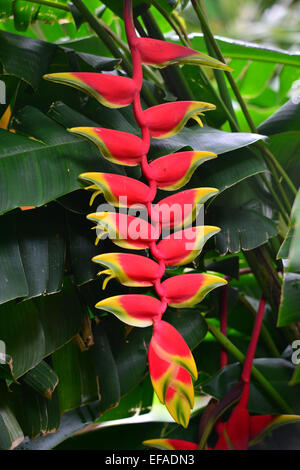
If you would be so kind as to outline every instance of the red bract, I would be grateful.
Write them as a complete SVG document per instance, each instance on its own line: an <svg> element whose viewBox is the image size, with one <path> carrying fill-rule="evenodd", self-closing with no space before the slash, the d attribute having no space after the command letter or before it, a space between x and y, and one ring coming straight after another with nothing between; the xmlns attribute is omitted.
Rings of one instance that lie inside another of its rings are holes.
<svg viewBox="0 0 300 470"><path fill-rule="evenodd" d="M104 299L96 304L96 308L112 313L125 323L132 326L143 327L151 326L155 319L161 316L162 310L161 302L157 299L153 297L145 295L138 295L120 295Z"/></svg>
<svg viewBox="0 0 300 470"><path fill-rule="evenodd" d="M187 151L168 155L159 158L151 162L149 165L151 172L151 176L156 182L157 186L161 189L169 191L179 189L187 183L190 179L197 167L206 161L217 157L217 155L211 152L197 151Z"/></svg>
<svg viewBox="0 0 300 470"><path fill-rule="evenodd" d="M154 222L159 222L163 228L169 227L174 229L191 224L195 219L200 209L202 204L219 192L216 188L198 188L189 190L183 191L163 199L153 208L151 216Z"/></svg>
<svg viewBox="0 0 300 470"><path fill-rule="evenodd" d="M123 253L106 253L93 257L93 261L109 268L99 273L108 275L103 284L103 288L105 288L109 280L116 277L121 284L132 287L147 286L153 285L157 279L160 279L163 274L161 267L154 261L148 258L139 255Z"/></svg>
<svg viewBox="0 0 300 470"><path fill-rule="evenodd" d="M174 419L185 427L188 426L190 411L194 404L194 392L190 374L196 379L197 377L197 369L192 355L185 341L173 326L163 321L159 321L154 323L154 333L149 346L149 367L152 383L155 391L160 401L166 405L170 413Z"/></svg>
<svg viewBox="0 0 300 470"><path fill-rule="evenodd" d="M195 305L198 303L212 290L223 285L228 284L226 280L217 276L209 274L184 274L182 275L174 276L164 281L161 285L164 295L166 298L169 305L176 307L187 307Z"/></svg>
<svg viewBox="0 0 300 470"><path fill-rule="evenodd" d="M145 205L150 199L151 195L151 191L149 187L141 182L129 177L107 173L98 173L84 173L80 175L81 179L91 182L93 184L86 188L94 191L91 200L91 204L92 204L96 196L103 193L107 202L117 207L128 207L141 204Z"/></svg>
<svg viewBox="0 0 300 470"><path fill-rule="evenodd" d="M211 226L198 226L184 229L183 231L178 231L161 240L157 245L159 256L164 262L166 266L179 266L187 264L193 261L198 256L207 240L221 230L217 227Z"/></svg>
<svg viewBox="0 0 300 470"><path fill-rule="evenodd" d="M190 48L160 40L148 38L140 38L137 43L138 50L140 51L141 57L143 63L161 68L174 63L190 64L208 66L219 69L228 70L233 70L225 64L213 58Z"/></svg>
<svg viewBox="0 0 300 470"><path fill-rule="evenodd" d="M114 163L130 166L135 166L139 164L143 156L146 152L145 145L142 139L134 135L121 131L112 130L104 128L82 127L78 127L69 129L70 132L84 137L97 145L98 148L106 159Z"/></svg>
<svg viewBox="0 0 300 470"><path fill-rule="evenodd" d="M88 215L87 218L92 221L97 223L96 229L98 230L97 239L101 239L103 235L107 233L110 239L118 246L131 249L142 249L149 248L152 242L154 242L158 239L159 235L157 228L143 219L121 213L105 212L99 212Z"/></svg>
<svg viewBox="0 0 300 470"><path fill-rule="evenodd" d="M146 446L152 447L163 450L197 450L198 446L196 443L175 439L150 439L152 440L147 440L142 443Z"/></svg>
<svg viewBox="0 0 300 470"><path fill-rule="evenodd" d="M170 137L178 133L182 129L189 119L195 119L202 127L202 123L199 117L203 112L215 109L215 106L209 103L193 101L180 101L178 102L166 103L149 108L144 113L146 123L152 137L158 139L162 139Z"/></svg>
<svg viewBox="0 0 300 470"><path fill-rule="evenodd" d="M135 83L132 79L106 74L79 72L71 72L69 73L59 73L44 75L44 79L51 81L71 86L76 88L86 93L96 99L102 104L110 108L119 108L127 106L131 104L137 91Z"/></svg>

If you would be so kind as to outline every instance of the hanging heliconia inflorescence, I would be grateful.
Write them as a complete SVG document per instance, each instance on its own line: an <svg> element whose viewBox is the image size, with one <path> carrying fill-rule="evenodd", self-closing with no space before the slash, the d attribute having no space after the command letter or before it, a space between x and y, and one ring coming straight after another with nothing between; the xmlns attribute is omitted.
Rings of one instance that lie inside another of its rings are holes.
<svg viewBox="0 0 300 470"><path fill-rule="evenodd" d="M164 156L149 163L147 159L151 138L160 139L171 137L180 131L189 119L193 118L202 125L199 115L216 107L212 104L195 101L186 101L162 104L143 111L140 98L143 79L142 65L146 64L158 67L163 67L172 63L191 63L229 70L226 65L189 48L149 38L140 38L136 35L132 13L132 0L124 0L124 16L126 33L132 57L134 77L130 78L100 73L58 73L45 76L48 80L73 86L87 93L109 108L119 108L133 104L134 117L141 131L140 137L124 132L102 128L80 127L69 129L72 133L85 137L97 145L104 157L115 164L130 166L140 165L147 184L125 176L106 173L84 173L79 177L91 183L90 189L94 190L92 201L99 193L103 193L106 201L116 207L147 206L149 221L119 212L98 212L88 215L88 219L96 223L98 240L104 232L108 232L114 243L123 248L138 250L149 249L153 259L141 255L122 253L104 253L92 259L106 268L102 273L109 275L104 282L104 288L109 279L116 278L125 286L154 286L158 298L147 295L119 295L101 300L95 307L112 313L129 325L140 327L154 326L148 354L150 374L154 389L161 402L165 404L175 421L186 427L194 404L194 392L192 379L197 380L197 368L193 357L184 339L172 325L161 319L168 305L176 308L193 306L201 301L205 295L213 289L227 283L223 278L209 274L185 274L174 276L162 281L166 267L182 266L191 262L199 255L205 242L219 231L218 227L208 226L182 227L195 221L200 206L219 191L214 188L199 188L182 191L168 197L153 205L157 190L171 191L180 189L189 181L194 171L204 162L216 157L214 153L203 151L186 151ZM165 228L174 231L166 237L161 234ZM180 209L172 212L175 206Z"/></svg>

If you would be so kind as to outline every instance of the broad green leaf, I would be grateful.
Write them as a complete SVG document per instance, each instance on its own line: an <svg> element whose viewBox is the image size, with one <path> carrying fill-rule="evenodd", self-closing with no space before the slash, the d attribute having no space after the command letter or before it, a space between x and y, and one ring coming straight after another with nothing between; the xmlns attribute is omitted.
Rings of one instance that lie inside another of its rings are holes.
<svg viewBox="0 0 300 470"><path fill-rule="evenodd" d="M222 254L226 254L227 250L231 253L237 253L243 250L251 250L265 243L277 234L277 229L275 223L260 213L253 210L250 210L245 207L237 208L232 208L221 206L215 204L212 212L212 217L215 223L222 228L221 232L216 236L216 249Z"/></svg>
<svg viewBox="0 0 300 470"><path fill-rule="evenodd" d="M64 288L62 292L58 294L47 296L42 296L35 299L17 303L14 301L8 302L0 307L0 323L1 339L6 343L6 364L0 366L0 373L2 377L16 380L41 362L41 360L69 341L78 333L83 315L82 308L74 288L66 277L64 284Z"/></svg>
<svg viewBox="0 0 300 470"><path fill-rule="evenodd" d="M9 17L12 11L12 4L11 0L3 0L1 1L0 10L0 19Z"/></svg>
<svg viewBox="0 0 300 470"><path fill-rule="evenodd" d="M0 450L9 450L13 449L19 445L23 441L24 437L22 430L14 414L9 403L9 394L6 388L5 382L1 380L0 383Z"/></svg>
<svg viewBox="0 0 300 470"><path fill-rule="evenodd" d="M50 400L44 397L25 384L21 385L14 384L11 388L10 396L9 397L12 409L23 431L24 435L32 439L38 436L44 436L50 433L50 435L54 433L58 430L60 422L60 411L57 393L55 390Z"/></svg>
<svg viewBox="0 0 300 470"><path fill-rule="evenodd" d="M23 0L15 0L13 3L13 8L14 24L17 31L26 31L31 23L32 19L38 11L39 9L38 5L35 5Z"/></svg>
<svg viewBox="0 0 300 470"><path fill-rule="evenodd" d="M26 384L46 398L51 399L54 391L57 385L59 380L57 375L54 371L45 361L41 361L37 366L33 368L22 377L22 382Z"/></svg>
<svg viewBox="0 0 300 470"><path fill-rule="evenodd" d="M37 91L42 82L42 76L47 72L70 71L70 67L78 67L78 65L87 64L97 71L108 70L112 70L120 61L120 59L111 58L108 50L102 46L102 42L95 36L79 39L73 42L68 40L61 45L52 43L18 35L0 30L0 41L2 46L0 50L0 73L3 77L10 76L16 77L23 81ZM86 71L84 67L82 71ZM21 1L27 4L24 0Z"/></svg>
<svg viewBox="0 0 300 470"><path fill-rule="evenodd" d="M280 326L284 326L294 322L300 321L300 313L299 309L300 301L300 224L300 192L299 190L293 205L288 235L287 236L287 240L289 240L292 232L292 238L290 241L289 253L287 262L285 266L283 283L283 287L277 325Z"/></svg>
<svg viewBox="0 0 300 470"><path fill-rule="evenodd" d="M16 219L14 214L8 214L6 217L1 216L0 223L1 227L0 234L0 257L1 261L0 268L0 289L1 303L3 303L18 297L24 297L28 295L29 291L17 237L16 226Z"/></svg>
<svg viewBox="0 0 300 470"><path fill-rule="evenodd" d="M279 313L278 318L277 326L282 327L294 322L298 322L300 319L299 303L300 301L300 274L291 272L285 272L283 279L283 284L281 300Z"/></svg>
<svg viewBox="0 0 300 470"><path fill-rule="evenodd" d="M113 408L118 407L121 398L120 391L120 381L115 359L113 355L112 348L109 342L105 329L105 322L101 322L94 324L93 332L94 340L94 344L91 349L94 366L100 391L100 396L99 411L101 414Z"/></svg>
<svg viewBox="0 0 300 470"><path fill-rule="evenodd" d="M100 72L104 70L108 71L112 70L118 65L121 63L121 59L113 59L108 57L104 57L97 55L87 53L77 52L76 56L95 69L96 72ZM67 53L68 49L64 48L63 48Z"/></svg>
<svg viewBox="0 0 300 470"><path fill-rule="evenodd" d="M256 43L237 40L215 35L215 38L221 50L224 57L227 57L239 59L246 59L258 61L286 64L296 66L300 66L300 53L287 51L281 49L270 47L262 46ZM192 43L193 48L205 52L206 48L203 35L198 34L193 36Z"/></svg>
<svg viewBox="0 0 300 470"><path fill-rule="evenodd" d="M236 184L254 175L267 171L266 165L260 155L251 151L247 147L233 151L224 153L220 151L220 155L214 160L210 161L201 167L192 180L193 185L199 185L205 187L214 187L218 188L220 192L227 190ZM200 146L193 149L196 150L203 147ZM231 135L234 140L234 133Z"/></svg>
<svg viewBox="0 0 300 470"><path fill-rule="evenodd" d="M239 90L243 97L248 99L253 98L257 96L263 91L267 84L276 67L276 64L260 62L250 62L244 71L241 79L237 82Z"/></svg>
<svg viewBox="0 0 300 470"><path fill-rule="evenodd" d="M94 368L92 363L91 350L81 351L75 342L72 341L53 353L52 358L53 367L59 378L59 383L57 389L60 405L60 409L63 413L95 401L99 399L97 387L97 381Z"/></svg>
<svg viewBox="0 0 300 470"><path fill-rule="evenodd" d="M25 297L29 298L44 294L54 293L61 290L65 257L64 213L60 206L54 204L44 208L21 212L17 211L1 216L0 221L1 230L0 235L0 304L19 297Z"/></svg>
<svg viewBox="0 0 300 470"><path fill-rule="evenodd" d="M42 75L46 73L53 58L57 47L56 45L42 41L13 34L8 32L0 31L0 41L1 45L0 54L0 65L2 65L2 74L14 75L28 83L36 90L41 79Z"/></svg>
<svg viewBox="0 0 300 470"><path fill-rule="evenodd" d="M280 103L280 101L278 95L278 93L269 86L268 86L257 96L249 100L248 103L254 107L259 107L259 108L271 110L271 114L272 113L276 111ZM292 70L296 70L298 69L294 69Z"/></svg>
<svg viewBox="0 0 300 470"><path fill-rule="evenodd" d="M106 423L108 422L130 418L136 415L140 416L146 414L152 406L155 395L153 389L153 388L149 374L147 377L126 395L120 399L118 406L109 410L102 414L97 419L94 424L104 423L103 426L107 427Z"/></svg>
<svg viewBox="0 0 300 470"><path fill-rule="evenodd" d="M291 66L284 66L280 74L280 84L279 95L281 102L287 96L292 97L292 95L297 93L299 95L300 90L298 85L298 81L300 76L300 68L296 68Z"/></svg>
<svg viewBox="0 0 300 470"><path fill-rule="evenodd" d="M288 257L290 246L294 236L294 227L290 227L292 228L289 228L288 232L282 244L278 253L277 254L277 259L284 259L288 258Z"/></svg>
<svg viewBox="0 0 300 470"><path fill-rule="evenodd" d="M67 223L69 238L70 261L75 283L79 285L83 284L95 278L99 269L91 260L95 256L99 253L99 249L103 247L104 242L101 242L99 247L95 247L95 235L91 229L90 231L90 224L88 224L85 216L76 214L68 211L67 216ZM79 193L82 194L83 190Z"/></svg>
<svg viewBox="0 0 300 470"><path fill-rule="evenodd" d="M278 106L274 106L270 108L267 108L251 104L251 99L247 103L248 110L256 127L257 127L274 113L278 110ZM236 112L236 116L239 123L240 124L240 128L242 132L247 132L249 128L249 125L242 110L238 109ZM223 127L225 130L229 129L227 122Z"/></svg>
<svg viewBox="0 0 300 470"><path fill-rule="evenodd" d="M103 158L96 147L81 139L72 135L51 119L35 108L27 107L16 116L18 129L29 136L28 137L1 130L0 135L1 148L0 153L0 171L1 191L0 212L5 212L19 206L40 206L54 199L82 187L77 177L81 173L87 171L106 171L115 173L121 171Z"/></svg>
<svg viewBox="0 0 300 470"><path fill-rule="evenodd" d="M73 410L62 415L60 425L58 429L55 433L51 433L45 436L38 437L32 441L26 440L20 445L18 446L18 450L50 450L76 432L81 430L96 419L97 415L97 409L98 403L86 406L84 406L77 410Z"/></svg>
<svg viewBox="0 0 300 470"><path fill-rule="evenodd" d="M293 100L289 100L289 101L279 108L273 115L260 125L258 129L261 133L269 136L275 134L291 131L299 131L300 107L300 103L293 102Z"/></svg>
<svg viewBox="0 0 300 470"><path fill-rule="evenodd" d="M63 126L67 128L79 126L99 126L118 130L122 129L122 131L132 133L138 134L138 128L132 125L122 111L114 109L109 109L99 104L94 100L89 100L84 108L83 112L79 112L61 102L55 102L49 111L49 116ZM124 169L118 164L119 172L120 172ZM117 169L117 165L110 166Z"/></svg>
<svg viewBox="0 0 300 470"><path fill-rule="evenodd" d="M227 257L223 259L219 259L211 263L207 264L206 263L205 269L208 271L212 271L221 273L226 275L232 278L237 279L239 278L239 257L237 256L230 256L232 257Z"/></svg>
<svg viewBox="0 0 300 470"><path fill-rule="evenodd" d="M69 48L81 53L87 54L91 54L97 56L102 55L100 56L110 57L111 53L110 52L105 45L98 36L93 34L88 36L80 38L76 38L71 40L67 40L67 41L63 43L64 47Z"/></svg>
<svg viewBox="0 0 300 470"><path fill-rule="evenodd" d="M113 426L109 428L104 428L99 431L75 436L61 446L58 446L78 431L82 430L93 422L96 417L96 415L93 420L93 413L95 416L95 407L90 406L79 409L67 413L62 416L61 424L59 430L54 434L50 434L44 437L40 437L31 441L24 441L18 448L18 450L49 450L54 448L71 449L77 448L84 449L96 449L111 450L116 449L116 442L119 438L118 450L130 450L134 449L145 450L142 444L142 440L148 438L159 435L162 427L162 423L144 423L139 425L117 426Z"/></svg>
<svg viewBox="0 0 300 470"><path fill-rule="evenodd" d="M254 359L254 365L293 409L295 413L299 413L300 409L299 402L299 394L300 386L290 387L288 384L294 371L294 367L290 362L283 359L264 358ZM219 399L223 397L240 379L241 367L237 362L226 367L220 371L211 379L203 385L203 390L208 393ZM282 410L275 404L272 401L268 395L253 381L250 386L250 391L249 410L251 413L264 414L281 414Z"/></svg>
<svg viewBox="0 0 300 470"><path fill-rule="evenodd" d="M184 147L190 147L195 150L210 151L218 154L222 154L228 152L250 145L259 140L264 139L263 135L248 133L232 133L219 130L205 126L202 129L197 126L190 128L185 128L178 134L171 138L160 140L153 140L150 151L150 155L156 157L182 149Z"/></svg>
<svg viewBox="0 0 300 470"><path fill-rule="evenodd" d="M279 162L284 168L287 172L294 184L298 187L300 186L300 175L298 170L299 166L298 159L298 154L300 143L300 132L295 130L292 131L282 132L271 135L268 141L270 149Z"/></svg>

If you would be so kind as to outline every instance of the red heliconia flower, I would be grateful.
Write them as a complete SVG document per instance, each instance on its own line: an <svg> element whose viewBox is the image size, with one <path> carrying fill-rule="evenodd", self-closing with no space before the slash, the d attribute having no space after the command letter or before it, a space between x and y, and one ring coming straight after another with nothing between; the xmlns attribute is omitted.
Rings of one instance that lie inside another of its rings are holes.
<svg viewBox="0 0 300 470"><path fill-rule="evenodd" d="M132 13L132 0L124 0L125 29L133 60L133 73L131 78L107 74L87 73L62 73L46 75L46 79L78 88L96 99L105 106L117 108L133 104L134 117L140 129L141 137L121 131L95 127L75 127L68 130L87 139L97 146L105 158L113 163L130 166L140 165L148 185L125 176L106 173L83 173L80 178L92 184L86 188L94 191L90 204L102 192L108 203L120 208L120 212L96 212L86 217L96 223L97 243L106 232L118 247L138 250L149 249L155 260L134 254L116 253L105 253L94 257L93 261L106 267L100 274L109 276L104 280L103 289L111 278L115 278L123 285L135 287L154 286L158 298L146 295L120 295L104 299L97 303L96 308L113 313L124 322L132 326L146 327L153 325L153 335L149 348L149 366L152 383L159 398L166 406L175 421L186 427L194 404L194 392L192 378L197 379L197 369L192 355L185 341L174 327L161 319L168 306L182 307L195 305L211 290L226 283L224 279L208 274L187 274L173 277L161 283L166 266L182 265L190 262L198 255L207 239L220 230L216 227L193 227L164 238L157 244L163 228L178 229L193 222L202 204L219 191L214 188L202 188L190 189L161 200L153 207L157 189L170 190L178 189L188 182L196 168L205 161L216 157L215 153L196 151L182 152L162 157L148 164L147 157L151 137L159 139L170 137L180 131L189 119L194 119L202 126L199 115L216 108L213 104L195 101L187 101L162 104L143 111L140 98L143 77L142 63L163 67L171 63L194 63L229 70L227 65L194 50L181 46L147 38L138 38L135 31ZM150 223L144 219L123 213L122 208L128 207L140 210L141 204L146 208ZM179 449L182 441L170 440L169 445ZM195 449L195 444L187 444L187 449ZM174 212L176 205L179 212Z"/></svg>
<svg viewBox="0 0 300 470"><path fill-rule="evenodd" d="M99 273L108 275L103 284L103 289L105 288L109 280L116 277L120 283L126 286L133 287L144 287L153 285L157 279L160 279L163 274L161 267L153 260L139 255L123 253L105 253L95 256L92 260L95 262L107 267L107 269Z"/></svg>
<svg viewBox="0 0 300 470"><path fill-rule="evenodd" d="M151 296L143 295L128 294L126 295L120 295L104 299L96 304L96 308L107 311L113 314L126 324L138 327L147 327L152 325L156 318L160 318L162 311L162 306L159 300Z"/></svg>
<svg viewBox="0 0 300 470"><path fill-rule="evenodd" d="M246 409L237 409L236 407L227 423L218 423L216 429L220 437L213 448L206 447L207 450L246 450L251 446L260 441L264 435L269 433L273 430L283 425L300 422L300 416L296 415L284 415L274 416L270 415L250 416ZM164 450L198 450L198 444L191 442L181 440L169 439L151 439L143 442L143 445Z"/></svg>
<svg viewBox="0 0 300 470"><path fill-rule="evenodd" d="M149 165L151 172L151 176L156 182L158 188L168 191L179 189L189 182L190 179L197 167L206 161L218 157L215 153L203 151L187 151L185 152L180 152L168 155L158 158L150 163Z"/></svg>
<svg viewBox="0 0 300 470"><path fill-rule="evenodd" d="M194 227L190 227L180 231L175 232L162 239L157 245L157 252L159 256L164 262L166 266L180 266L191 263L200 253L204 245L208 239L220 231L220 228L213 226L198 226Z"/></svg>
<svg viewBox="0 0 300 470"><path fill-rule="evenodd" d="M212 290L223 285L227 284L227 281L221 277L209 274L196 274L183 274L166 279L161 285L162 290L166 298L169 305L175 307L187 307L195 305L198 303Z"/></svg>
<svg viewBox="0 0 300 470"><path fill-rule="evenodd" d="M187 441L176 439L166 439L160 438L162 439L154 439L143 441L143 445L163 450L197 450L199 446L195 443Z"/></svg>
<svg viewBox="0 0 300 470"><path fill-rule="evenodd" d="M250 415L246 407L237 405L234 409L229 419L226 423L219 423L222 425L215 427L220 436L214 448L216 450L247 450L250 437Z"/></svg>
<svg viewBox="0 0 300 470"><path fill-rule="evenodd" d="M215 105L209 103L193 101L179 101L177 102L172 102L159 105L148 108L144 113L146 123L152 137L159 139L168 138L178 133L182 129L189 119L195 119L202 127L202 123L199 117L203 112L215 109Z"/></svg>
<svg viewBox="0 0 300 470"><path fill-rule="evenodd" d="M97 223L96 230L97 228L97 242L106 233L108 234L110 239L119 247L132 249L148 249L152 242L157 241L159 235L158 226L155 227L143 219L125 214L121 213L105 212L98 212L96 213L90 214L86 217L92 221Z"/></svg>
<svg viewBox="0 0 300 470"><path fill-rule="evenodd" d="M191 224L195 219L203 203L207 201L211 197L217 194L218 190L215 188L196 188L183 191L180 192L163 199L156 204L153 209L151 215L153 222L160 223L163 228L178 228Z"/></svg>
<svg viewBox="0 0 300 470"><path fill-rule="evenodd" d="M225 64L211 57L190 48L160 40L149 38L139 38L137 45L141 55L142 63L162 68L174 63L198 65L211 67L230 71L232 69Z"/></svg>
<svg viewBox="0 0 300 470"><path fill-rule="evenodd" d="M135 82L129 78L110 74L83 72L69 72L67 73L57 73L44 75L44 79L57 83L68 85L76 88L88 94L100 102L101 104L110 108L119 108L127 106L132 103L137 92Z"/></svg>
<svg viewBox="0 0 300 470"><path fill-rule="evenodd" d="M260 302L253 329L241 376L241 381L237 386L242 385L242 391L238 402L231 413L230 417L226 422L218 421L215 428L219 436L218 440L214 448L216 450L246 450L261 438L264 433L269 431L275 427L288 423L300 421L300 416L289 415L275 416L270 415L250 416L248 409L251 371L261 327L262 323L265 306L265 300L262 295ZM229 405L228 397L232 396L233 388L228 393L222 400L225 405L225 410Z"/></svg>
<svg viewBox="0 0 300 470"><path fill-rule="evenodd" d="M186 343L182 337L174 327L165 321L156 321L154 324L154 333L149 346L149 350L148 354L150 375L153 387L160 401L165 404L174 420L187 427L189 421L190 411L194 404L194 391L190 373L196 381L198 375L196 365L192 355Z"/></svg>
<svg viewBox="0 0 300 470"><path fill-rule="evenodd" d="M77 127L69 129L70 132L84 137L94 143L99 149L106 159L114 163L129 166L135 166L139 164L146 150L145 145L142 139L134 135L125 132L103 128L87 127Z"/></svg>
<svg viewBox="0 0 300 470"><path fill-rule="evenodd" d="M107 173L93 172L89 173L84 173L79 176L82 179L90 182L93 184L85 189L95 190L91 198L90 204L91 206L97 195L103 193L107 202L117 207L126 207L135 206L141 204L145 205L149 202L151 195L151 190L147 185L137 180L125 176Z"/></svg>

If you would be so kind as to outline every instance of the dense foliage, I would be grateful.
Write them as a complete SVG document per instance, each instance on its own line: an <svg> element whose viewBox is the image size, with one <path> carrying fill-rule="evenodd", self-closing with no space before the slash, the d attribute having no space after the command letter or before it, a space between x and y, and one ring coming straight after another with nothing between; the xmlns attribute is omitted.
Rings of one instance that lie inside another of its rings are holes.
<svg viewBox="0 0 300 470"><path fill-rule="evenodd" d="M180 61L161 69L143 65L144 80L141 95L143 109L161 104L197 101L213 103L217 110L205 114L203 129L190 119L180 133L161 140L151 139L148 158L153 161L167 154L201 151L219 155L197 168L185 188L217 188L220 193L205 206L205 225L222 228L207 243L196 259L189 259L188 267L179 263L167 272L172 276L203 273L227 279L229 285L209 293L198 305L169 306L163 318L178 330L192 351L199 375L194 385L196 397L188 429L177 425L154 394L148 371L148 349L153 327L133 328L95 307L100 300L122 294L154 295L148 287L123 287L114 278L102 291L97 266L90 258L122 251L107 239L94 246L95 234L86 218L90 196L78 174L93 172L109 173L147 182L139 167L115 165L91 143L68 131L71 127L107 128L140 136L139 126L131 107L110 109L90 91L60 85L42 78L48 74L95 72L131 78L132 74L131 54L127 44L123 20L123 1L56 1L2 0L0 10L0 184L1 225L0 236L0 385L0 448L41 449L59 448L122 449L142 449L142 441L163 438L184 440L214 446L217 438L214 424L222 417L229 422L228 406L233 415L241 412L256 430L247 444L261 448L297 448L298 424L282 426L271 433L273 427L300 419L300 371L298 361L300 310L299 221L300 217L298 148L299 144L300 87L299 83L300 53L295 51L296 38L291 34L284 35L271 24L272 12L276 22L280 2L242 2L249 8L253 33L249 43L227 38L234 35L243 39L239 22L247 20L237 6L229 16L226 0L213 9L208 3L207 17L201 1L134 0L135 26L140 36L165 40L200 51L198 63ZM248 411L233 406L244 394L238 384L247 351L252 333L263 318L251 379ZM292 30L298 2L290 2L289 9L281 17ZM210 19L214 29L225 29L227 37L212 36ZM104 196L98 193L92 211L105 202ZM260 15L267 19L264 34L260 35ZM256 434L265 428L268 433L257 443ZM271 45L259 46L257 38L267 39ZM254 418L269 416L262 427ZM159 189L156 202L167 196ZM240 414L233 425L236 430L241 418ZM225 61L233 71L222 66ZM122 442L117 439L121 428Z"/></svg>

